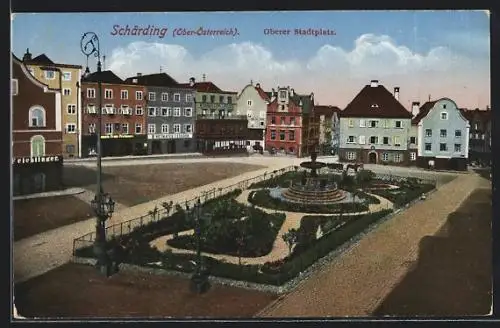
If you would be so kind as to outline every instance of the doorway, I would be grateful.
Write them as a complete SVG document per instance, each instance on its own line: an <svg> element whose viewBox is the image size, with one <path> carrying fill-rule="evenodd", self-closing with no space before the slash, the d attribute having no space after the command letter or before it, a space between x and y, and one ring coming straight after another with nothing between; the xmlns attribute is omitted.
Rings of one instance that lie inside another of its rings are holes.
<svg viewBox="0 0 500 328"><path fill-rule="evenodd" d="M152 155L153 154L160 154L162 153L161 148L161 141L155 140L156 141L152 141L151 148Z"/></svg>
<svg viewBox="0 0 500 328"><path fill-rule="evenodd" d="M168 140L167 143L167 153L176 153L176 144L175 140Z"/></svg>
<svg viewBox="0 0 500 328"><path fill-rule="evenodd" d="M368 157L370 165L371 164L376 164L377 162L377 153L375 152L370 152Z"/></svg>

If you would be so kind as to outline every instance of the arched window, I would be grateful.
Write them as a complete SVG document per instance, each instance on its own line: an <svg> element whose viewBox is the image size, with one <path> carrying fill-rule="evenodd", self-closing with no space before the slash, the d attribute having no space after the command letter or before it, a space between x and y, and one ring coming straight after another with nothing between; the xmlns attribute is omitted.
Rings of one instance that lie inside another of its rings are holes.
<svg viewBox="0 0 500 328"><path fill-rule="evenodd" d="M44 137L40 135L36 135L31 138L31 157L35 157L44 156L45 154L45 141Z"/></svg>
<svg viewBox="0 0 500 328"><path fill-rule="evenodd" d="M29 126L32 127L45 127L46 125L46 119L45 110L43 107L39 106L35 106L35 107L30 108L29 115Z"/></svg>

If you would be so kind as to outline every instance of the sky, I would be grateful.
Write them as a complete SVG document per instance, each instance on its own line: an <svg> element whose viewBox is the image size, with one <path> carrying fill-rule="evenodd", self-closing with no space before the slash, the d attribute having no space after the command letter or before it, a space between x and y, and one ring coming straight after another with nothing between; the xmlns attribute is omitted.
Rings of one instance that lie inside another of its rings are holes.
<svg viewBox="0 0 500 328"><path fill-rule="evenodd" d="M335 105L343 109L370 80L377 80L391 92L396 87L400 87L400 101L409 110L413 101L425 102L430 98L450 97L460 108L484 108L490 104L490 48L489 15L484 11L349 11L288 12L220 12L176 13L58 13L16 14L12 19L12 50L20 59L28 47L34 57L44 52L53 62L86 66L87 60L79 45L84 32L95 32L99 37L101 55L105 56L104 68L111 70L121 78L132 76L139 72L145 74L166 72L179 82L185 83L192 77L201 82L203 75L222 89L239 92L250 82L259 83L266 91L279 86L289 86L302 95L314 93L316 102L322 105ZM128 26L132 32L133 27L167 29L163 35L117 35L117 30ZM233 35L180 35L173 32L199 30L233 29ZM295 29L321 29L330 31L330 35L295 35ZM269 30L290 30L288 35L269 35ZM95 57L87 62L92 72L96 69Z"/></svg>

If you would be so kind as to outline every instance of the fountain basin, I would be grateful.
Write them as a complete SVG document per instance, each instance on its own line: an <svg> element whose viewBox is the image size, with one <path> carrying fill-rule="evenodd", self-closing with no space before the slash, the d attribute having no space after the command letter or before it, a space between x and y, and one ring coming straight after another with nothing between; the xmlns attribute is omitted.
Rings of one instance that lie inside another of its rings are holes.
<svg viewBox="0 0 500 328"><path fill-rule="evenodd" d="M342 203L363 203L364 199L359 197L356 197L349 192L339 189L330 189L310 191L311 190L301 190L293 188L285 188L278 187L274 188L270 188L269 193L271 197L292 203L319 205L324 205Z"/></svg>

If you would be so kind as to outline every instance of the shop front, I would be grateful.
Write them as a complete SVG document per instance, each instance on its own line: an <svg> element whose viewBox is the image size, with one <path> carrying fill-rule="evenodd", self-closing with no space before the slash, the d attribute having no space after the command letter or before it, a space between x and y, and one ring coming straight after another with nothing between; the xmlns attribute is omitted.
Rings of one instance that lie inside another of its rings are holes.
<svg viewBox="0 0 500 328"><path fill-rule="evenodd" d="M63 156L57 156L22 157L13 158L12 162L13 168L13 194L16 196L58 190L62 188L63 166Z"/></svg>
<svg viewBox="0 0 500 328"><path fill-rule="evenodd" d="M147 155L147 140L146 135L101 135L102 157L110 157L138 155ZM82 137L82 156L87 157L92 157L97 155L97 151L96 147L97 139L97 135L88 135Z"/></svg>

